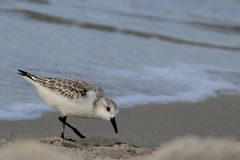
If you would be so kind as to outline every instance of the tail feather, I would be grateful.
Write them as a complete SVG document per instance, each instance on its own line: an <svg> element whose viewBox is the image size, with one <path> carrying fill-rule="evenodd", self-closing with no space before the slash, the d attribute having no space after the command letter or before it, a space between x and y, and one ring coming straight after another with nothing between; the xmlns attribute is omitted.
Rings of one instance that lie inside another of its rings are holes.
<svg viewBox="0 0 240 160"><path fill-rule="evenodd" d="M22 70L18 70L18 72L17 72L20 76L24 76L29 78L33 80L35 80L33 78L34 76L27 72Z"/></svg>
<svg viewBox="0 0 240 160"><path fill-rule="evenodd" d="M18 70L18 72L17 73L24 78L26 77L31 80L37 83L42 84L46 81L46 79L42 77L33 75L27 72L22 70Z"/></svg>

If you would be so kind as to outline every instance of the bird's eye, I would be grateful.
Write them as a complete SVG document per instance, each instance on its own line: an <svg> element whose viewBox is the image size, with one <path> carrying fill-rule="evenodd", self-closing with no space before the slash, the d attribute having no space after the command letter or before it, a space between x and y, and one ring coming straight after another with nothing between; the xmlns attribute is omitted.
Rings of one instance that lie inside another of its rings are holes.
<svg viewBox="0 0 240 160"><path fill-rule="evenodd" d="M109 113L110 111L110 107L107 107L106 109Z"/></svg>

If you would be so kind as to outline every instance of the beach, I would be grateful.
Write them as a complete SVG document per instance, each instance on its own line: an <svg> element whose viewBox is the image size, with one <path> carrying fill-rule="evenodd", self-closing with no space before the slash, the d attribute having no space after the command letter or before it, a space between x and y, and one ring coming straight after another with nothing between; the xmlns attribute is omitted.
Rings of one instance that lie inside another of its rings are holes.
<svg viewBox="0 0 240 160"><path fill-rule="evenodd" d="M59 1L51 0L2 0L0 4L0 78L0 159L9 160L43 160L68 160L107 159L186 160L236 160L240 160L240 145L239 141L240 131L240 60L239 48L240 18L235 14L239 12L240 5L239 1L232 0L215 2L211 0L202 1L176 0L171 1L157 0L148 1L142 0L115 1L107 0L70 1L64 0ZM111 123L103 120L68 117L67 121L88 138L82 140L74 134L72 130L66 127L66 138L74 139L75 143L60 139L61 124L58 119L60 113L49 108L47 104L41 99L33 87L24 81L15 73L20 69L41 77L64 78L78 80L88 80L103 88L104 96L113 99L118 106L120 111L116 118L119 133L115 134Z"/></svg>
<svg viewBox="0 0 240 160"><path fill-rule="evenodd" d="M69 117L68 122L77 128L92 141L99 140L108 140L114 142L124 143L143 148L155 149L161 145L168 142L181 137L192 135L200 137L208 137L239 138L240 132L239 122L240 120L239 112L240 114L240 100L239 95L220 95L217 97L212 97L204 101L196 103L184 103L156 104L149 104L131 108L121 109L119 114L116 119L119 129L119 133L115 134L110 123L106 121L86 119L70 118ZM61 126L58 120L58 113L49 113L37 119L32 120L14 121L0 121L0 135L1 139L7 142L22 139L33 139L37 140L46 138L59 136ZM77 143L82 141L70 130L67 128L66 137L77 140Z"/></svg>

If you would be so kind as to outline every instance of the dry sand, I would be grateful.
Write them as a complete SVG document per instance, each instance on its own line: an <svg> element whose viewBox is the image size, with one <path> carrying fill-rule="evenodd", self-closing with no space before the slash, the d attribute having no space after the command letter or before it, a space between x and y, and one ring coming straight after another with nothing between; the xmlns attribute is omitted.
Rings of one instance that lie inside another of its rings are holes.
<svg viewBox="0 0 240 160"><path fill-rule="evenodd" d="M69 123L76 127L85 135L89 137L88 139L84 140L79 139L68 129L65 135L74 139L77 141L72 144L69 141L66 146L57 138L45 138L48 137L54 137L59 135L61 126L57 118L59 114L55 113L47 114L40 118L33 120L12 122L4 121L0 121L0 137L2 140L2 148L11 142L17 139L35 139L35 141L40 141L52 145L64 147L67 151L71 145L75 149L77 148L85 152L88 158L91 154L97 157L114 159L129 159L146 154L150 154L152 147L154 150L161 144L160 150L162 151L162 145L174 139L188 135L194 135L200 137L207 137L211 136L216 137L233 137L237 139L240 135L240 115L240 96L231 96L221 95L214 98L210 98L205 101L197 103L186 103L156 104L146 105L125 109L121 109L117 119L119 130L119 134L115 135L110 122L96 120L71 118L68 119ZM191 138L190 141L185 139L186 143L192 143ZM81 148L83 144L87 148ZM209 144L204 142L203 146ZM215 144L215 140L211 143ZM202 140L195 140L200 142ZM180 143L178 140L176 144ZM228 140L232 143L232 140Z"/></svg>
<svg viewBox="0 0 240 160"><path fill-rule="evenodd" d="M150 154L151 150L145 148L139 148L126 144L122 144L108 145L106 146L102 144L98 145L89 144L87 143L91 141L95 141L94 139L90 140L87 140L83 143L74 143L57 138L47 138L36 141L25 141L5 144L0 151L0 159L9 160L57 160L125 160L216 160L240 160L240 142L236 139L224 138L220 138L210 137L204 138L189 136L183 138L177 139L163 144L155 151Z"/></svg>

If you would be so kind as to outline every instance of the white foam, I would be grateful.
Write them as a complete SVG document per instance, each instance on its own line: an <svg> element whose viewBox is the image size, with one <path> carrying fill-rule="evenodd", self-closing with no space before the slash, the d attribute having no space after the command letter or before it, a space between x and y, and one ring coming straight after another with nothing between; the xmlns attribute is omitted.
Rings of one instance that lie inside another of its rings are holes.
<svg viewBox="0 0 240 160"><path fill-rule="evenodd" d="M39 117L43 115L42 114L47 112L51 112L54 110L42 104L28 103L13 103L0 110L0 120L21 120L34 119Z"/></svg>
<svg viewBox="0 0 240 160"><path fill-rule="evenodd" d="M203 65L187 64L179 64L181 63L175 65L166 67L145 67L141 70L139 74L143 77L141 80L137 80L137 77L131 77L136 79L136 86L139 81L144 80L146 84L145 86L146 91L151 94L145 94L144 92L140 92L135 94L129 95L117 96L116 100L120 105L124 107L128 107L133 105L151 103L159 103L182 102L196 102L204 100L210 97L216 96L218 91L221 91L228 94L235 93L240 91L240 87L228 78L229 74L234 71L230 70L225 70L212 66ZM210 70L224 73L228 73L221 75L221 79L215 77L209 73ZM152 89L156 89L155 94L152 94L150 90L147 89L148 86L156 86ZM163 83L164 85L160 84Z"/></svg>
<svg viewBox="0 0 240 160"><path fill-rule="evenodd" d="M109 68L99 67L91 72L98 74L99 81L107 93L107 96L113 97L119 105L121 107L130 107L134 105L152 103L160 103L164 104L174 102L190 102L192 103L202 101L210 97L217 96L217 92L220 91L227 93L240 93L240 88L236 80L236 76L234 79L230 78L233 75L240 75L239 71L219 68L214 66L179 63L171 66L159 67L144 67L137 69L127 69ZM33 119L41 116L43 113L53 111L46 104L24 103L12 103L11 105L5 106L0 111L0 119L9 120Z"/></svg>

